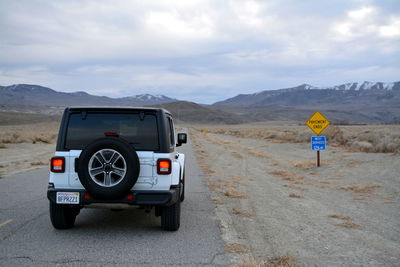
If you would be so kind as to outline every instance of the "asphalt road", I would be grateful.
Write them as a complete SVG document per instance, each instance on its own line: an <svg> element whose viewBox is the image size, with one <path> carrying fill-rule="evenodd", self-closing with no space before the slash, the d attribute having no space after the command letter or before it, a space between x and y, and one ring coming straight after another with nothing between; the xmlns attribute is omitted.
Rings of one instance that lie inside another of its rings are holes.
<svg viewBox="0 0 400 267"><path fill-rule="evenodd" d="M157 266L170 265L179 266L208 265L212 266L228 264L228 259L224 252L224 244L213 211L214 207L209 198L209 193L203 182L200 169L196 162L190 144L180 149L187 155L186 186L186 198L182 205L181 228L176 232L167 232L160 229L160 217L156 218L153 211L148 214L144 210L130 209L117 212L106 209L83 209L78 217L74 228L67 230L55 230L50 223L48 203L46 196L48 177L48 169L43 169L17 174L0 179L0 266L52 266L56 265L79 266L107 266L111 265L132 266Z"/></svg>

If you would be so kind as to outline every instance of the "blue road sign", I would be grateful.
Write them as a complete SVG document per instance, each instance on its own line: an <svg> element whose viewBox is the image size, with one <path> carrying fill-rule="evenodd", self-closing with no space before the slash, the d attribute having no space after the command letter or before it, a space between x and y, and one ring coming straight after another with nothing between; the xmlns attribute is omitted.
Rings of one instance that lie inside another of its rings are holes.
<svg viewBox="0 0 400 267"><path fill-rule="evenodd" d="M311 139L311 147L313 151L325 151L326 149L326 137L324 136L312 136Z"/></svg>

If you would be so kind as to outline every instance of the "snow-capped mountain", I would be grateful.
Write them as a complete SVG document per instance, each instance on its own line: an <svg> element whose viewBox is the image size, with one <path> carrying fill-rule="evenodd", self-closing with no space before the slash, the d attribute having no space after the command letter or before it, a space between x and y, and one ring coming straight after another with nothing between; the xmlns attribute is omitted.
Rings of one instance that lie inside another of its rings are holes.
<svg viewBox="0 0 400 267"><path fill-rule="evenodd" d="M138 95L132 96L124 98L125 99L127 99L135 101L140 101L144 103L147 103L151 102L151 104L158 104L172 102L179 101L176 99L170 98L166 96L162 95L141 94L140 94Z"/></svg>
<svg viewBox="0 0 400 267"><path fill-rule="evenodd" d="M59 92L49 88L37 85L21 84L15 84L17 85L5 86L0 86L0 104L34 105L61 106L77 106L81 105L104 106L143 106L167 103L177 101L179 100L160 95L142 94L130 97L118 98L113 98L102 96L95 96L82 91L70 93Z"/></svg>
<svg viewBox="0 0 400 267"><path fill-rule="evenodd" d="M305 85L304 89L309 90L318 89L322 89L343 90L399 90L400 88L400 82L393 82L389 83L379 82L371 82L365 81L361 83L358 82L348 83L331 87L317 87L309 85Z"/></svg>
<svg viewBox="0 0 400 267"><path fill-rule="evenodd" d="M242 94L213 104L217 105L239 106L243 107L273 105L292 106L329 105L327 106L338 105L347 105L360 103L364 104L373 105L388 104L392 103L400 105L400 81L388 83L378 82L366 82L359 83L357 82L327 87L318 87L307 84L303 84L295 87L276 90L266 90L251 94Z"/></svg>

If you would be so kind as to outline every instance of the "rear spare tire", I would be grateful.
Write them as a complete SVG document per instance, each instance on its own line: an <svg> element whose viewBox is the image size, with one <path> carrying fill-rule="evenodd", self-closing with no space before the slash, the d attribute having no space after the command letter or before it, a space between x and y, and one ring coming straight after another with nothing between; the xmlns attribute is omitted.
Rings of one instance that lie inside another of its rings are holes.
<svg viewBox="0 0 400 267"><path fill-rule="evenodd" d="M132 145L122 139L114 137L107 137L98 139L89 144L82 152L78 161L78 177L82 184L91 196L98 199L117 199L122 198L127 195L129 191L134 185L138 179L140 168L140 163L137 154Z"/></svg>

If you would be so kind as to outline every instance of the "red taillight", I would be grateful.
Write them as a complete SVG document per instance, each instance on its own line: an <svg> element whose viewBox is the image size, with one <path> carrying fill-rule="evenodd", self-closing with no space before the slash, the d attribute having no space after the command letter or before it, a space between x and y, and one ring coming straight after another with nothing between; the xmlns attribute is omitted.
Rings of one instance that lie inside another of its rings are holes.
<svg viewBox="0 0 400 267"><path fill-rule="evenodd" d="M158 159L157 164L157 173L163 175L171 174L171 160L169 159Z"/></svg>
<svg viewBox="0 0 400 267"><path fill-rule="evenodd" d="M86 193L84 195L84 199L91 199L90 195Z"/></svg>
<svg viewBox="0 0 400 267"><path fill-rule="evenodd" d="M112 136L117 137L120 135L116 132L105 132L104 135L107 136Z"/></svg>
<svg viewBox="0 0 400 267"><path fill-rule="evenodd" d="M50 168L51 172L57 173L61 173L65 172L65 158L63 157L54 157L51 159L51 163Z"/></svg>

